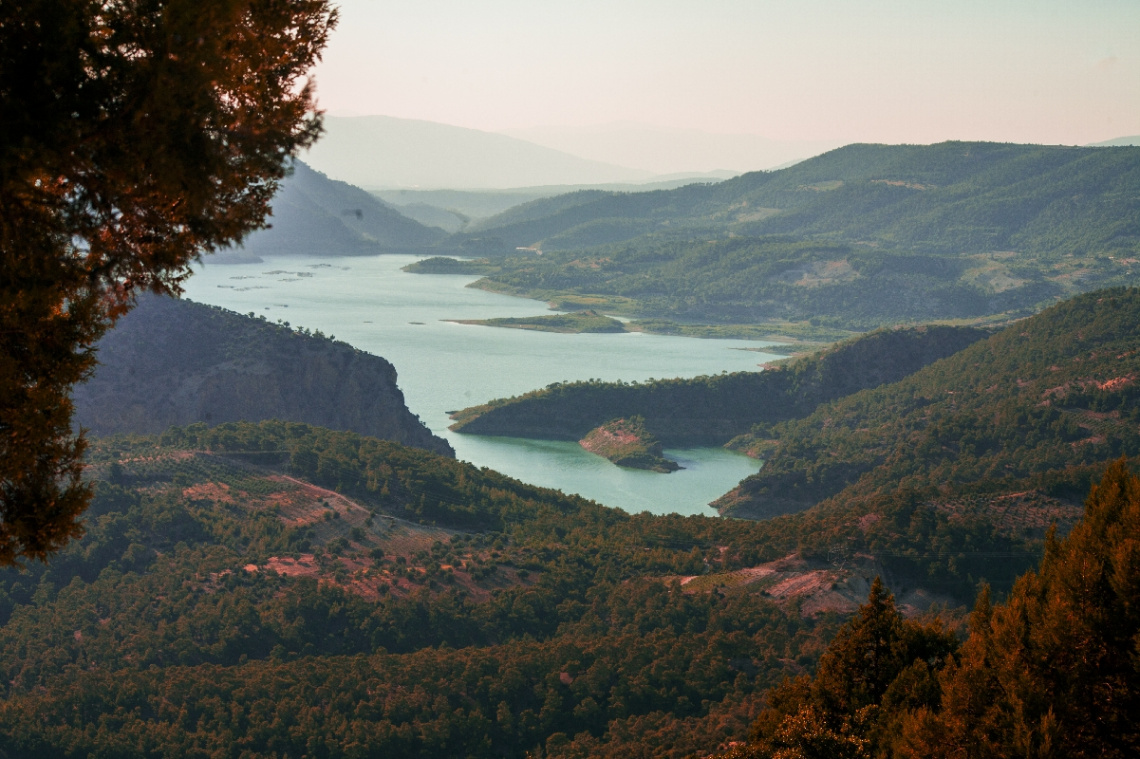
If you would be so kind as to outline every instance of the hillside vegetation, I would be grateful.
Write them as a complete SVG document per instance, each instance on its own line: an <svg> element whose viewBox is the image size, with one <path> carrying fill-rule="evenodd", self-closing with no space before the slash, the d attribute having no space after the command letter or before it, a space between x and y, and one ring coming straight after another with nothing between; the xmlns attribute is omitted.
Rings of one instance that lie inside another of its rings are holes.
<svg viewBox="0 0 1140 759"><path fill-rule="evenodd" d="M208 754L353 756L357 746L382 756L523 757L540 747L547 757L619 757L636 750L677 759L746 735L765 688L812 665L840 622L833 612L853 611L877 573L908 589L899 605L918 615L934 601L965 602L982 576L1002 588L1040 555L1040 538L978 518L958 519L916 500L887 504L873 521L858 513L806 515L758 523L703 517L633 515L518 482L486 469L394 444L292 422L174 428L160 438L111 438L94 441L88 470L98 492L85 536L45 566L0 572L0 750L18 756L180 756ZM833 550L842 537L862 558Z"/></svg>
<svg viewBox="0 0 1140 759"><path fill-rule="evenodd" d="M771 423L809 415L820 403L840 398L862 389L897 380L938 359L949 356L988 334L975 328L932 327L878 331L817 354L759 372L748 372L631 384L595 382L560 383L510 399L497 400L456 412L452 429L465 433L578 441L592 429L615 418L641 416L648 432L668 446L722 445L761 422Z"/></svg>
<svg viewBox="0 0 1140 759"><path fill-rule="evenodd" d="M680 469L680 465L664 456L661 443L648 432L641 417L635 417L612 420L590 431L579 443L586 450L606 458L619 466L643 469L666 473Z"/></svg>
<svg viewBox="0 0 1140 759"><path fill-rule="evenodd" d="M895 323L1026 315L1060 298L1101 287L1136 284L1140 275L1140 148L1076 148L956 142L930 146L850 145L779 171L750 173L721 183L645 193L580 192L532 202L503 213L455 242L480 255L498 254L486 264L497 266L477 286L549 301L562 308L587 307L634 317L711 324L794 322L863 330ZM542 255L514 255L519 246L542 250Z"/></svg>
<svg viewBox="0 0 1140 759"><path fill-rule="evenodd" d="M826 499L848 503L900 490L938 488L1001 489L1003 483L1059 476L1070 468L1096 465L1140 450L1140 289L1113 289L1079 296L1018 323L896 383L863 391L824 405L805 418L769 425L760 425L732 445L765 457L765 467L716 503L723 514L758 517L805 509Z"/></svg>
<svg viewBox="0 0 1140 759"><path fill-rule="evenodd" d="M206 260L219 263L262 255L366 255L387 252L414 252L431 248L443 242L447 236L442 230L423 225L407 217L358 187L332 179L298 160L294 162L292 174L283 181L272 202L271 228L254 232L244 240L240 249L221 253Z"/></svg>
<svg viewBox="0 0 1140 759"><path fill-rule="evenodd" d="M1038 570L1020 578L1005 604L993 604L988 588L982 590L970 620L970 635L963 645L940 624L921 624L901 618L891 596L877 580L860 612L840 630L812 675L788 679L769 692L748 744L721 755L721 759L772 759L791 756L866 757L1056 756L1125 759L1140 750L1140 727L1134 717L1140 707L1140 665L1133 653L1140 623L1135 601L1140 590L1140 563L1135 562L1140 524L1140 481L1117 461L1090 494L1084 519L1064 541L1052 539Z"/></svg>
<svg viewBox="0 0 1140 759"><path fill-rule="evenodd" d="M542 244L544 250L563 250L626 240L663 227L734 233L747 236L786 235L824 237L932 252L955 253L1018 249L1036 253L1057 252L1077 245L1106 252L1136 249L1136 189L1140 180L1140 148L1076 148L988 143L949 142L930 146L849 145L778 171L749 173L720 183L645 193L582 192L533 201L485 221L477 231L482 235L498 235L510 246Z"/></svg>

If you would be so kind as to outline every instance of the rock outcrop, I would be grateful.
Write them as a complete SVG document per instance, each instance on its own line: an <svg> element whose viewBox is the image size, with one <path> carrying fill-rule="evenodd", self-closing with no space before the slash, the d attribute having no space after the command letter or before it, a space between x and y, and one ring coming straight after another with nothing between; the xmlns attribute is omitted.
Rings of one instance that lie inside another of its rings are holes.
<svg viewBox="0 0 1140 759"><path fill-rule="evenodd" d="M406 406L392 363L346 344L210 306L183 300L146 296L97 345L99 365L90 380L74 388L75 423L100 436L122 433L152 434L174 425L281 419L346 430L444 454L455 455L448 442L432 434Z"/></svg>

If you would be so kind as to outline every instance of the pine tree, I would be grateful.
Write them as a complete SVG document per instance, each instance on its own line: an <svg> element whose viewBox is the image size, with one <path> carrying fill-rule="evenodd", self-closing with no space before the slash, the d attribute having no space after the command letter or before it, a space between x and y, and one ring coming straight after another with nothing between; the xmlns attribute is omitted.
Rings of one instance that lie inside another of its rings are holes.
<svg viewBox="0 0 1140 759"><path fill-rule="evenodd" d="M196 256L239 241L246 232L263 226L269 203L290 155L312 143L321 130L312 83L304 81L337 19L327 0L146 0L125 3L96 0L21 0L0 5L0 566L48 556L81 532L79 518L90 500L90 488L80 479L83 439L72 434L70 389L94 368L93 344L132 303L139 289L174 294Z"/></svg>
<svg viewBox="0 0 1140 759"><path fill-rule="evenodd" d="M840 631L820 661L815 677L786 680L768 695L768 707L759 716L753 728L752 749L758 756L791 757L869 757L879 755L893 743L901 727L901 713L937 702L938 689L934 675L957 646L956 638L936 624L926 625L904 620L896 609L893 597L877 577L872 585L867 601Z"/></svg>
<svg viewBox="0 0 1140 759"><path fill-rule="evenodd" d="M958 663L942 672L942 709L918 709L907 721L901 755L913 757L1140 757L1140 482L1121 461L1110 466L1087 500L1085 518L1063 542L1050 535L1040 569L1019 578L1007 603L990 609L988 595L981 598L971 620L971 633Z"/></svg>

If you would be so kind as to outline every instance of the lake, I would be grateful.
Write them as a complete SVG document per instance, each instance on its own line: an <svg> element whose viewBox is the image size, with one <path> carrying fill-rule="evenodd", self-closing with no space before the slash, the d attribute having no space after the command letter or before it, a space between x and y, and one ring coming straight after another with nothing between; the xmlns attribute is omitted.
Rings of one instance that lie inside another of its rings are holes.
<svg viewBox="0 0 1140 759"><path fill-rule="evenodd" d="M539 485L581 495L632 512L716 514L707 504L759 469L759 462L717 447L665 451L685 468L670 474L620 468L580 448L576 443L462 435L447 430L450 411L543 387L555 382L591 379L637 381L757 369L778 356L757 351L764 343L627 333L611 334L563 334L456 324L445 320L532 316L550 312L545 303L467 288L473 276L408 274L400 269L417 258L412 256L388 255L352 258L282 257L255 264L200 264L184 289L189 299L324 332L394 363L408 407L434 432L448 439L460 459Z"/></svg>

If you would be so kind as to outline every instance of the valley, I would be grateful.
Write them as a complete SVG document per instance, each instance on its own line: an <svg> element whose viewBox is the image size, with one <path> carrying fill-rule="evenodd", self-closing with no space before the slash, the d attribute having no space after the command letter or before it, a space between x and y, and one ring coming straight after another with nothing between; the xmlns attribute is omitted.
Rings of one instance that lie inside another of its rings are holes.
<svg viewBox="0 0 1140 759"><path fill-rule="evenodd" d="M0 570L0 754L58 756L361 756L765 758L822 737L833 745L937 745L938 731L974 729L952 696L1003 678L1049 680L1057 670L978 657L988 625L1014 629L1056 661L1086 645L1102 670L1118 671L1135 627L1068 631L1117 614L1060 617L1050 604L1027 621L1015 610L1034 607L1033 583L1061 587L1059 603L1125 608L1139 484L1126 471L1137 466L1140 295L1131 281L1136 248L1128 224L1100 228L1089 209L1130 215L1133 153L1096 156L976 145L984 179L963 170L957 146L897 151L857 145L788 172L620 197L631 217L588 219L615 196L594 190L532 201L451 238L437 231L405 247L368 226L391 210L311 172L294 175L294 220L329 245L259 243L198 265L182 302L144 298L97 347L104 364L75 392L76 422L93 431L82 477L94 496L81 537L46 563ZM1088 188L1097 201L1076 201L1064 231L1049 221L1057 199L1042 189L1040 163L1066 181L1119 168L1117 190ZM960 200L984 185L988 204L1036 209L1013 224L1007 214L953 250L921 242L941 225L979 223L979 201ZM555 229L554 216L576 223L500 256L504 230ZM870 663L857 642L871 629L891 646ZM955 184L949 200L899 200ZM1063 595L1084 582L1117 593ZM665 214L674 230L644 231ZM809 197L792 210L772 198ZM734 207L742 184L756 197ZM882 179L883 155L897 171Z"/></svg>
<svg viewBox="0 0 1140 759"><path fill-rule="evenodd" d="M0 3L0 759L1136 759L1140 754L1140 31L1140 3L651 3L397 3L356 0L77 2L17 0Z"/></svg>
<svg viewBox="0 0 1140 759"><path fill-rule="evenodd" d="M224 751L239 724L245 751L304 753L313 734L339 742L366 740L373 751L392 754L517 755L539 743L553 756L621 756L638 749L680 758L746 732L764 689L813 665L838 626L838 616L856 608L876 574L900 588L900 608L917 619L933 607L960 604L972 593L973 579L935 556L905 555L916 530L928 530L943 551L1002 557L987 578L1006 588L1009 569L1030 565L1040 544L1014 530L990 533L983 517L933 510L920 526L908 508L885 506L875 521L856 510L762 522L627 513L530 485L426 451L296 423L266 422L173 428L160 436L106 438L92 446L88 475L97 487L88 533L47 565L0 573L1 748L8 750L50 739L83 749L130 753L139 740L153 753L168 754L190 745ZM115 714L88 729L79 714ZM862 540L836 538L850 530Z"/></svg>
<svg viewBox="0 0 1140 759"><path fill-rule="evenodd" d="M284 257L257 264L207 265L187 282L187 297L203 302L316 330L392 361L407 405L433 433L446 439L460 458L539 485L577 494L634 512L712 514L708 504L757 469L760 464L740 454L698 443L670 446L670 455L685 468L668 476L668 484L657 473L621 469L579 448L576 437L564 441L533 440L514 435L492 437L458 434L449 430L451 412L502 396L519 394L565 380L645 381L654 378L751 371L782 356L763 352L766 340L701 340L679 336L621 333L568 334L462 325L445 320L509 317L524 319L550 314L545 304L466 288L475 275L414 275L401 270L415 258L390 255L365 258Z"/></svg>

